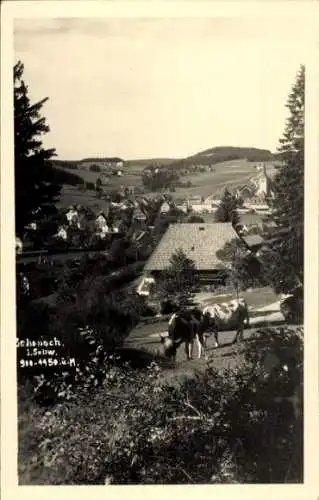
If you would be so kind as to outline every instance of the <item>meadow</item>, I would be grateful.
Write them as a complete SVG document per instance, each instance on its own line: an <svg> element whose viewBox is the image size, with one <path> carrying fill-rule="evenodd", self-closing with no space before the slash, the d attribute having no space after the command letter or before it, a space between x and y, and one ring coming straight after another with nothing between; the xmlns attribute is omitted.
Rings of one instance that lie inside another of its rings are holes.
<svg viewBox="0 0 319 500"><path fill-rule="evenodd" d="M215 164L213 172L195 172L183 177L183 181L190 181L193 186L186 188L177 187L173 193L169 190L161 191L170 195L174 198L189 198L195 196L219 198L227 186L230 189L249 181L250 178L256 174L256 163L241 159ZM130 162L124 168L122 176L110 176L108 184L102 187L106 193L112 191L121 189L125 187L143 187L141 175L142 170L146 167L145 163ZM74 187L64 186L62 192L59 203L60 206L65 207L71 204L86 204L91 205L95 203L101 204L99 200L95 197L95 193L87 190L81 191ZM95 183L100 174L82 169L74 171L86 182L90 182ZM267 173L273 174L274 169L274 162L266 162ZM152 191L145 191L146 196L152 196L158 194L158 192Z"/></svg>

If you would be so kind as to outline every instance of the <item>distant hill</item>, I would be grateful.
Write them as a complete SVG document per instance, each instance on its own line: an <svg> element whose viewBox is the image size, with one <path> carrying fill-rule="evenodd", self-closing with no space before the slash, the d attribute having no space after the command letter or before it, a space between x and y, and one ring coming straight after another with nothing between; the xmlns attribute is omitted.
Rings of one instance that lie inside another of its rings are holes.
<svg viewBox="0 0 319 500"><path fill-rule="evenodd" d="M190 165L211 165L231 160L242 159L246 159L253 162L272 161L280 158L280 153L273 154L270 150L249 147L220 146L207 149L185 158L154 158L140 159L124 160L118 157L90 157L77 160L53 160L54 165L71 169L76 169L78 165L84 162L118 162L123 161L126 167L130 168L146 167L152 165L156 166L165 165L165 166L172 165L176 167Z"/></svg>
<svg viewBox="0 0 319 500"><path fill-rule="evenodd" d="M269 161L273 160L273 154L268 150L256 148L246 147L239 147L225 146L223 147L215 147L207 149L187 158L190 159L198 158L202 159L207 158L213 160L218 160L215 162L226 161L232 159L239 159L246 158L250 161Z"/></svg>
<svg viewBox="0 0 319 500"><path fill-rule="evenodd" d="M100 162L123 162L125 161L121 158L117 157L87 157L89 158L84 158L78 161L78 163L87 162L95 162L93 161Z"/></svg>
<svg viewBox="0 0 319 500"><path fill-rule="evenodd" d="M143 159L137 160L139 159L133 160L129 160L125 162L126 166L131 167L139 166L160 165L166 165L171 164L175 162L180 161L180 159L168 158L149 158L147 159Z"/></svg>
<svg viewBox="0 0 319 500"><path fill-rule="evenodd" d="M78 168L77 167L78 161L76 160L64 160L52 159L51 162L53 166L58 167L74 169Z"/></svg>
<svg viewBox="0 0 319 500"><path fill-rule="evenodd" d="M87 157L89 158L85 158L77 160L58 160L56 159L52 160L53 165L59 166L61 167L75 169L79 165L84 163L85 162L98 162L96 163L102 162L106 163L107 162L113 163L120 162L124 162L124 160L118 157Z"/></svg>

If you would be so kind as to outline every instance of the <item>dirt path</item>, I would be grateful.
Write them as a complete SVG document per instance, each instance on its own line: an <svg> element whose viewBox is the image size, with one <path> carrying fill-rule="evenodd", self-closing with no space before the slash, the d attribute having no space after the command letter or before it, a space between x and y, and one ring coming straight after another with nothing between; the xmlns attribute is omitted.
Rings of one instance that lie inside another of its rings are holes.
<svg viewBox="0 0 319 500"><path fill-rule="evenodd" d="M221 332L219 338L220 347L216 348L213 337L207 338L207 347L201 359L197 359L197 349L195 345L194 350L194 359L189 361L186 358L185 349L183 345L178 349L175 366L166 368L163 372L162 377L163 381L172 384L178 384L184 377L193 377L196 372L205 372L211 365L219 371L231 368L235 368L243 363L247 342L259 329L255 327L244 330L244 341L233 344L235 333L234 331ZM160 334L166 333L167 322L150 325L144 325L136 328L126 340L125 347L146 351L155 355L162 354L162 348L160 340ZM276 326L271 327L276 329Z"/></svg>

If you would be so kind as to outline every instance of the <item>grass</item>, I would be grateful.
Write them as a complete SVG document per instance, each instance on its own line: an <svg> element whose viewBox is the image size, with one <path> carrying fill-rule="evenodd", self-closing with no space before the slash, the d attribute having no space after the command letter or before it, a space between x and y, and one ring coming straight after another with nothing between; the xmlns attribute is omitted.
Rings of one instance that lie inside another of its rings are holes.
<svg viewBox="0 0 319 500"><path fill-rule="evenodd" d="M63 186L61 192L60 198L57 204L57 208L67 208L71 205L81 205L91 207L97 207L101 210L105 209L107 205L105 200L96 198L94 191L84 190L86 191L81 191L76 188L72 186Z"/></svg>
<svg viewBox="0 0 319 500"><path fill-rule="evenodd" d="M196 196L213 197L219 197L227 186L230 189L247 182L252 176L256 175L256 171L255 167L258 163L251 162L241 159L239 160L234 160L213 165L214 170L213 172L193 173L183 179L187 181L191 181L193 185L189 188L176 188L175 193L169 193L175 198ZM274 163L272 162L266 162L267 171L272 171Z"/></svg>
<svg viewBox="0 0 319 500"><path fill-rule="evenodd" d="M252 176L256 174L255 163L242 160L224 162L214 165L214 172L198 172L184 177L184 180L188 180L192 182L193 186L189 188L177 188L172 194L169 190L165 191L174 198L198 196L211 197L220 197L226 187L231 189L248 181ZM141 175L135 175L140 172L145 168L145 163L136 161L128 162L128 166L124 168L124 174L122 177L116 176L110 176L109 184L103 187L105 192L121 189L121 187L142 187L142 182ZM82 192L74 188L70 190L68 186L64 186L60 200L59 205L64 207L73 204L92 204L92 199L97 200L94 193L89 191ZM78 175L83 178L85 182L95 182L101 173L91 172L83 169L74 171ZM267 170L273 171L273 162L267 162ZM157 192L148 191L146 194L150 196L158 194ZM99 199L98 204L100 205Z"/></svg>
<svg viewBox="0 0 319 500"><path fill-rule="evenodd" d="M247 301L248 307L254 308L262 307L277 301L279 300L278 294L277 296L270 287L263 287L261 288L256 288L251 291L239 292L239 296L244 298ZM202 301L203 300L205 304L226 302L235 298L236 296L235 292L223 294L205 293L199 294L198 300Z"/></svg>

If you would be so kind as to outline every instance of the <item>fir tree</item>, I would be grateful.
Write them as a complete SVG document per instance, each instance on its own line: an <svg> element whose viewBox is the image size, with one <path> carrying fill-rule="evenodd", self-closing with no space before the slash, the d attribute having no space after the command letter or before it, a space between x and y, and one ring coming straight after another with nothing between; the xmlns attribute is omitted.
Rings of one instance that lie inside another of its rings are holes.
<svg viewBox="0 0 319 500"><path fill-rule="evenodd" d="M289 110L289 116L287 120L285 130L278 149L282 162L277 168L277 173L274 179L274 196L271 202L273 211L271 216L277 227L268 234L268 249L264 254L263 258L268 278L276 292L288 293L296 286L303 285L304 205L304 114L305 68L301 66L286 105Z"/></svg>
<svg viewBox="0 0 319 500"><path fill-rule="evenodd" d="M231 222L234 226L239 222L239 218L237 210L238 202L236 196L233 194L226 188L222 197L221 202L216 211L215 216L215 222Z"/></svg>
<svg viewBox="0 0 319 500"><path fill-rule="evenodd" d="M55 171L49 161L55 154L55 149L44 149L40 137L49 131L45 118L40 116L40 111L47 98L31 105L28 95L28 88L23 80L24 65L19 61L14 67L14 107L15 171L15 199L16 235L22 236L26 225L32 221L38 221L50 214L55 212L55 203L61 187L56 181Z"/></svg>
<svg viewBox="0 0 319 500"><path fill-rule="evenodd" d="M177 302L180 306L187 304L193 295L193 294L198 283L198 277L196 271L196 267L194 262L186 256L184 252L180 249L172 255L170 262L170 266L164 270L162 277L159 284L159 291L161 296L166 299L172 299Z"/></svg>

